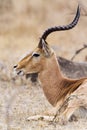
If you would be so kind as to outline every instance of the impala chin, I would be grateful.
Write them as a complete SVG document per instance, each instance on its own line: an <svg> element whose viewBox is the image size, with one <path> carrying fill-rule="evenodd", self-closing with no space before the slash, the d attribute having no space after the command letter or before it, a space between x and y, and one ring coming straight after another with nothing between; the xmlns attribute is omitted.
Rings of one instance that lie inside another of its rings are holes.
<svg viewBox="0 0 87 130"><path fill-rule="evenodd" d="M14 69L14 74L17 75L21 76L25 75L24 71L20 69L21 70L17 69Z"/></svg>

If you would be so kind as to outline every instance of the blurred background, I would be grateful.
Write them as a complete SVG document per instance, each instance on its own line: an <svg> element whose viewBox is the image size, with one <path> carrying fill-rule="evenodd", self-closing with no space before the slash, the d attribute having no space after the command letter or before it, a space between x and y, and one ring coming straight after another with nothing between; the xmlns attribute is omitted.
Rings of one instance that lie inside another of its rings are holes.
<svg viewBox="0 0 87 130"><path fill-rule="evenodd" d="M55 129L55 126L46 122L40 121L32 122L28 122L26 119L30 116L37 114L47 114L53 107L49 104L44 95L42 90L39 86L38 84L32 84L31 82L27 82L26 79L21 79L23 78L16 77L16 81L13 76L12 78L13 67L18 61L23 56L28 53L38 45L39 39L43 33L47 28L59 25L66 25L70 23L74 18L75 17L78 4L78 0L4 0L0 0L0 130L7 130L7 126L9 130L50 130L56 130L60 129L61 130L63 129L68 130L72 129L79 130L86 130L87 128L87 123L85 119L81 120L79 120L76 124L74 123L70 123L70 124L63 127L62 127L57 124ZM79 0L79 2L81 5L81 16L79 22L76 27L71 30L62 32L57 32L53 33L48 37L47 41L53 48L58 56L61 56L66 58L69 59L73 56L76 50L84 46L83 45L83 44L87 44L87 0ZM87 50L86 49L74 59L76 60L74 61L84 61L87 54Z"/></svg>
<svg viewBox="0 0 87 130"><path fill-rule="evenodd" d="M40 37L45 30L50 27L60 25L65 25L70 23L73 19L76 13L76 11L78 4L78 0L54 0L56 1L50 0L0 0L0 61L2 61L6 63L10 67L16 63L20 58L23 54L27 53L35 47L37 46ZM69 31L61 32L57 32L50 35L47 40L50 45L54 48L57 54L57 55L65 57L68 59L70 59L74 53L76 49L79 49L83 44L87 42L87 27L86 29L87 23L87 0L81 1L83 0L79 0L82 7L80 20L79 21L78 25L73 29ZM81 61L84 55L83 52L81 55L77 57L77 61Z"/></svg>

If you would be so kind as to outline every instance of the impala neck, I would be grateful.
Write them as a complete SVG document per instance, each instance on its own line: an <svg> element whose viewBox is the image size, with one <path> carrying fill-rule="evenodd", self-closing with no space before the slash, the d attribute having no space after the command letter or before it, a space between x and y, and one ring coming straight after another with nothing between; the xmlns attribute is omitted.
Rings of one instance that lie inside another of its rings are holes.
<svg viewBox="0 0 87 130"><path fill-rule="evenodd" d="M50 57L49 60L45 66L44 70L41 72L40 72L38 76L39 76L39 81L40 79L41 85L42 87L45 95L50 103L54 106L56 105L58 101L62 99L62 97L67 95L67 94L70 89L66 89L66 87L71 85L71 84L76 82L76 80L70 80L63 77L60 71L60 69L55 55L53 55L50 60Z"/></svg>

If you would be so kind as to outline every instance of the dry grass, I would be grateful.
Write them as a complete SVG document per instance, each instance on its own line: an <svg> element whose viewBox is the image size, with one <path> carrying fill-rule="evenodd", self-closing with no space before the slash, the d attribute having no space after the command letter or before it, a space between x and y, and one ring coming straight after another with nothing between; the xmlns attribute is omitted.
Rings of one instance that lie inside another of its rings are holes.
<svg viewBox="0 0 87 130"><path fill-rule="evenodd" d="M87 124L86 119L82 118L80 118L78 122L69 123L65 126L60 127L57 123L55 127L54 125L47 122L41 121L36 121L30 122L26 121L27 117L31 115L38 114L46 114L53 108L48 102L44 96L42 90L38 84L37 85L33 85L29 80L28 83L23 83L20 87L20 78L14 83L9 77L10 73L12 73L12 68L15 63L19 60L21 56L27 52L31 51L33 48L37 46L39 39L40 36L42 35L43 31L49 27L57 25L62 25L67 24L71 22L75 14L78 3L77 0L72 0L74 1L68 0L54 0L56 1L50 0L43 1L39 0L18 0L20 1L15 0L13 8L10 8L10 10L4 10L1 12L0 19L0 60L5 66L6 64L6 69L3 73L7 75L7 80L6 77L3 81L1 77L0 80L0 129L3 130L7 129L7 125L9 126L8 130L55 130L60 130L64 129L65 130L86 130L87 128ZM78 25L72 30L64 32L57 32L49 36L47 40L50 45L54 47L57 54L65 57L69 59L71 58L74 53L76 49L82 47L83 43L87 43L87 27L86 29L87 23L87 10L86 6L87 4L87 0L83 0L85 1L82 1L82 6L81 17ZM78 61L84 60L84 56L86 55L86 51L85 50L82 54L75 59ZM1 74L0 75L2 77L2 69L1 71L0 69ZM0 4L1 4L1 0L0 0Z"/></svg>

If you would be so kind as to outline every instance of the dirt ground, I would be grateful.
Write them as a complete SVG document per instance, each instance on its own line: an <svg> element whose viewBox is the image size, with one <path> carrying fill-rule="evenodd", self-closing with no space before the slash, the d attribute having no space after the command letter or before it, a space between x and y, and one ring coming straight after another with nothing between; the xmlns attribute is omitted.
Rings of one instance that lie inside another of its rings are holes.
<svg viewBox="0 0 87 130"><path fill-rule="evenodd" d="M82 116L78 117L78 121L76 122L70 122L66 125L64 126L60 126L57 122L55 125L51 123L44 121L40 120L36 121L29 121L26 119L30 116L42 114L43 115L48 115L48 114L52 115L55 114L50 112L54 108L49 104L44 95L41 86L37 83L33 83L29 80L31 79L26 80L25 77L18 77L14 80L13 66L18 62L20 58L22 58L25 54L29 53L32 49L36 47L39 41L39 37L41 36L45 29L52 26L59 25L65 25L71 22L75 15L77 6L79 1L75 0L71 1L72 0L54 0L56 1L50 0L45 1L41 0L21 0L17 1L7 0L10 6L5 5L6 0L2 5L2 0L0 0L0 14L0 130L87 130L87 117ZM54 33L48 37L47 41L54 49L57 55L70 59L73 55L77 49L81 48L83 45L87 43L87 27L86 29L87 23L87 0L82 1L80 0L82 8L81 13L81 17L77 26L73 29L69 31L62 32L58 32ZM74 60L80 62L85 60L85 56L87 55L87 50L85 50Z"/></svg>

